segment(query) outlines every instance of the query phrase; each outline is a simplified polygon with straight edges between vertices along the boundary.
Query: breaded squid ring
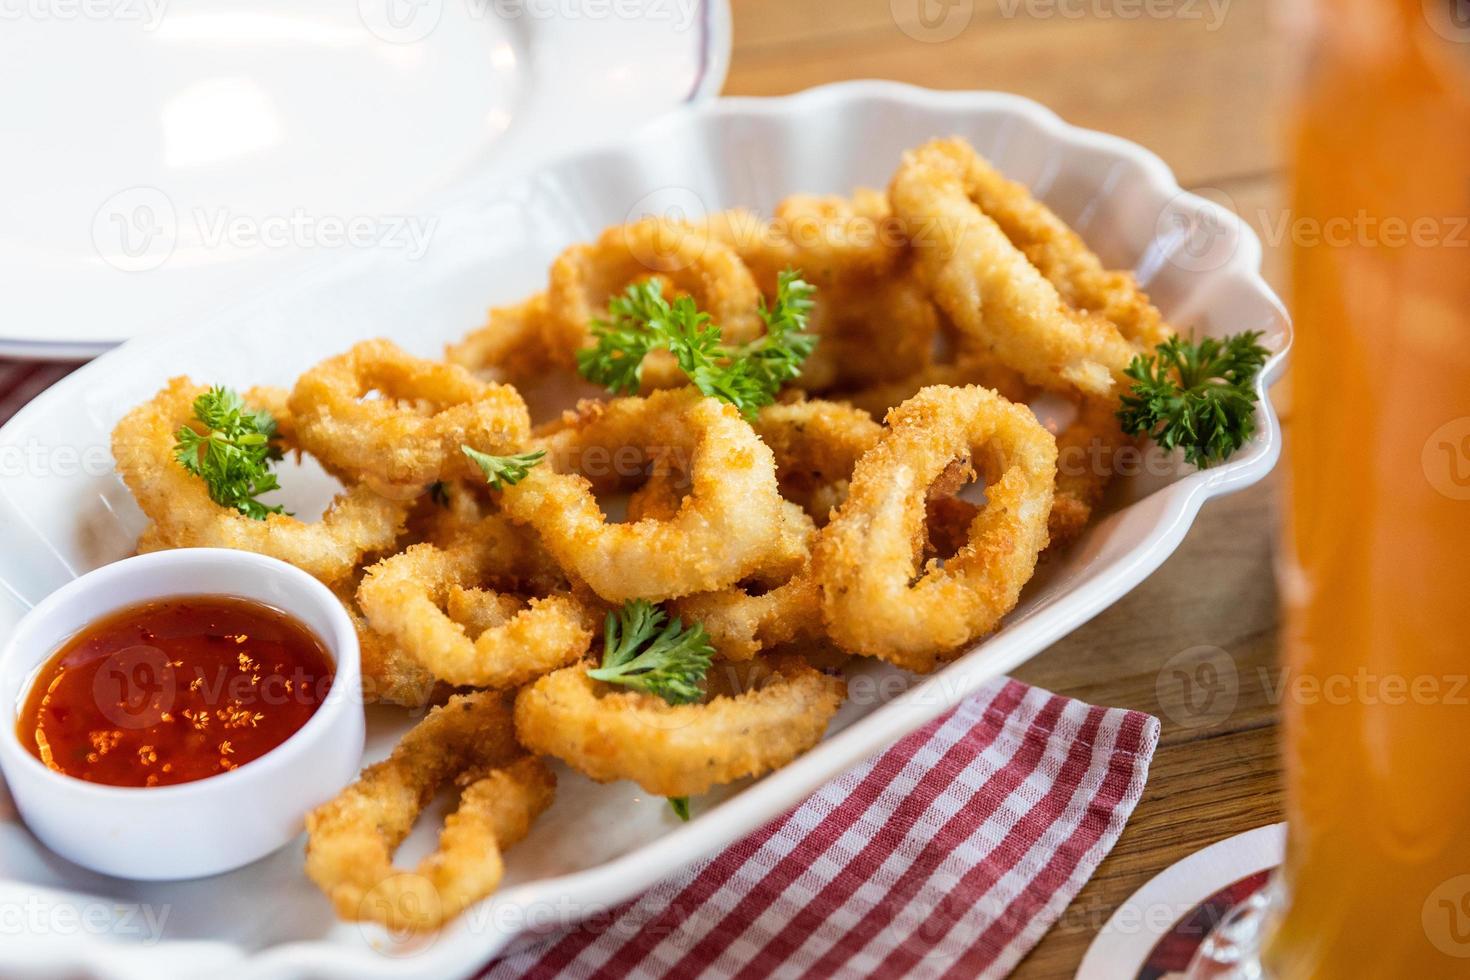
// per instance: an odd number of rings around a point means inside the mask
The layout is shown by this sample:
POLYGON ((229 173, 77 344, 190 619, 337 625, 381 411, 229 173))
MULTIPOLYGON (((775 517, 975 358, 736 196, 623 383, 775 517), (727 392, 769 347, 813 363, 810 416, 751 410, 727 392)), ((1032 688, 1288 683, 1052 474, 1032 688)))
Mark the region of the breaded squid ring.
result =
POLYGON ((1057 289, 1066 303, 1078 311, 1099 314, 1115 324, 1122 336, 1148 352, 1174 333, 1129 272, 1108 270, 1077 233, 1019 183, 1007 179, 981 156, 972 153, 966 158, 966 184, 971 197, 983 212, 993 219, 1007 237, 1057 289))
MULTIPOLYGON (((193 402, 208 389, 180 376, 170 381, 154 398, 129 412, 113 430, 112 449, 119 472, 145 514, 155 522, 157 530, 147 532, 139 548, 182 547, 221 547, 250 551, 285 560, 329 584, 349 576, 365 554, 392 547, 404 526, 407 505, 387 498, 362 485, 351 487, 333 501, 319 522, 309 524, 282 513, 258 521, 212 501, 206 483, 180 466, 172 454, 178 428, 194 424, 193 402)), ((246 392, 247 405, 271 401, 270 396, 257 400, 258 391, 246 392)))
POLYGON ((670 600, 665 605, 670 614, 689 622, 700 622, 719 657, 736 662, 749 660, 761 652, 794 640, 815 638, 821 634, 820 606, 816 584, 810 572, 810 548, 816 534, 815 524, 801 507, 786 500, 783 521, 783 553, 751 576, 749 581, 723 589, 670 600))
POLYGON ((372 628, 357 603, 351 580, 335 584, 332 588, 357 632, 360 654, 362 692, 365 703, 384 703, 421 708, 449 689, 395 643, 372 628))
POLYGON ((519 483, 504 488, 500 503, 511 519, 533 526, 556 561, 608 602, 639 598, 660 599, 723 588, 760 567, 780 545, 781 502, 772 455, 733 407, 688 388, 585 405, 584 411, 541 440, 549 455, 519 483), (606 486, 625 450, 642 459, 668 452, 681 456, 692 486, 674 518, 624 524, 609 523, 592 492, 592 479, 606 486))
MULTIPOLYGON (((1057 477, 1053 506, 1048 519, 1049 551, 1063 547, 1077 538, 1090 522, 1093 511, 1117 469, 1116 452, 1134 441, 1122 432, 1112 403, 1107 400, 1084 398, 1078 417, 1056 437, 1058 452, 1057 477)), ((930 491, 928 527, 931 552, 941 555, 951 554, 962 547, 970 524, 981 509, 980 505, 947 494, 953 491, 937 493, 930 491)))
POLYGON ((848 498, 815 542, 812 559, 829 636, 846 650, 878 657, 916 672, 929 672, 942 659, 989 630, 1013 608, 1045 545, 1056 471, 1056 442, 1025 406, 1015 406, 985 388, 927 388, 889 414, 884 438, 857 463, 848 498), (988 477, 985 506, 971 524, 966 545, 944 563, 920 567, 928 490, 958 459, 983 470, 988 477))
POLYGON ((424 543, 412 546, 368 569, 358 590, 358 602, 372 627, 405 651, 435 677, 453 685, 503 689, 521 685, 549 671, 577 661, 588 651, 598 616, 589 605, 567 593, 531 599, 527 608, 517 609, 506 619, 506 609, 483 584, 517 578, 527 548, 523 533, 499 517, 486 518, 478 530, 448 550, 424 543), (483 627, 472 637, 467 627, 483 627))
POLYGON ((994 390, 1008 400, 1018 403, 1027 402, 1035 391, 1020 375, 986 355, 975 352, 962 352, 954 362, 933 364, 907 377, 833 395, 870 414, 872 418, 881 419, 893 408, 907 400, 923 388, 938 385, 954 387, 977 385, 994 390))
POLYGON ((825 674, 794 657, 772 658, 767 682, 731 696, 719 695, 701 704, 671 705, 659 697, 633 692, 614 692, 588 677, 583 665, 558 670, 522 689, 515 701, 517 737, 533 752, 555 756, 599 783, 630 778, 651 794, 670 796, 699 795, 716 785, 778 769, 819 741, 846 694, 845 680, 825 674))
POLYGON ((457 343, 446 345, 445 360, 487 380, 514 383, 547 371, 575 369, 574 348, 555 342, 545 293, 539 293, 525 301, 512 306, 492 308, 484 325, 468 333, 457 343))
POLYGON ((675 290, 691 295, 700 309, 709 314, 727 343, 746 343, 760 336, 764 328, 759 313, 760 293, 749 270, 729 246, 684 223, 649 218, 605 230, 594 243, 574 245, 562 253, 552 265, 546 302, 559 348, 573 352, 588 343, 590 321, 607 318, 607 302, 630 284, 658 275, 668 281, 675 290))
POLYGON ((777 275, 786 268, 796 269, 821 292, 847 277, 882 277, 892 270, 906 245, 884 192, 860 187, 851 196, 794 194, 779 202, 769 223, 744 208, 721 212, 695 222, 695 226, 732 247, 751 270, 762 290, 769 295, 775 291, 777 275))
POLYGON ((976 203, 980 157, 963 140, 938 140, 906 153, 889 189, 893 207, 914 242, 919 269, 940 307, 954 322, 967 343, 986 351, 1036 385, 1064 391, 1077 390, 1106 397, 1141 346, 1129 342, 1110 321, 1098 314, 1072 309, 1055 287, 1010 240, 995 220, 976 203))
POLYGON ((779 274, 790 267, 817 287, 807 329, 820 340, 792 384, 806 390, 823 390, 839 385, 858 386, 910 374, 928 363, 938 322, 937 311, 924 288, 902 263, 905 243, 883 192, 859 188, 850 199, 839 196, 792 195, 778 204, 771 222, 739 209, 709 216, 697 225, 732 246, 751 270, 767 299, 774 298, 779 274))
POLYGON ((930 364, 942 319, 926 288, 906 268, 884 277, 847 279, 817 292, 807 330, 818 337, 818 343, 792 384, 805 390, 815 391, 841 387, 858 387, 900 379, 922 370, 930 364))
POLYGON ((876 444, 882 435, 882 427, 863 411, 843 403, 811 399, 765 406, 753 424, 757 435, 772 451, 777 466, 777 477, 783 496, 800 504, 815 521, 823 525, 846 494, 848 482, 859 458, 876 444))
POLYGON ((502 851, 524 837, 535 818, 551 804, 556 779, 541 761, 522 754, 515 740, 510 710, 501 695, 489 691, 451 697, 405 735, 388 759, 364 770, 359 779, 335 798, 307 815, 306 871, 345 920, 374 920, 392 929, 421 931, 438 927, 496 889, 503 874, 502 851), (392 865, 392 855, 438 790, 452 779, 462 786, 458 808, 445 821, 437 849, 412 872, 401 872, 392 865))
POLYGON ((300 377, 289 399, 302 446, 335 470, 393 485, 422 486, 442 479, 471 478, 479 474, 460 449, 465 443, 488 454, 517 450, 529 436, 530 422, 525 404, 513 387, 479 380, 459 366, 412 357, 387 340, 363 341, 343 354, 324 360, 300 377), (365 398, 375 390, 381 397, 365 398))

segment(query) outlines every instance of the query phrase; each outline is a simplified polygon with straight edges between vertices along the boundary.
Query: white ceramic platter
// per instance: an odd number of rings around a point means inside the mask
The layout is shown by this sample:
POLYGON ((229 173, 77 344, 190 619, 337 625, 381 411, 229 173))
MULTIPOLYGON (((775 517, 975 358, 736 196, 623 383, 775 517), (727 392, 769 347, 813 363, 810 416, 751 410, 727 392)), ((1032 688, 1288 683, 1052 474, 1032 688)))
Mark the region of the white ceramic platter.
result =
MULTIPOLYGON (((1110 264, 1134 269, 1174 324, 1206 335, 1257 329, 1276 353, 1263 373, 1257 436, 1227 464, 1199 473, 1167 457, 1146 457, 1137 474, 1117 481, 1104 518, 1069 551, 1045 563, 1002 629, 942 672, 921 680, 871 670, 853 679, 851 698, 823 743, 784 770, 715 798, 696 800, 694 822, 680 826, 663 803, 623 784, 600 787, 563 770, 557 802, 512 856, 508 887, 437 937, 399 945, 377 930, 338 923, 302 873, 299 846, 222 878, 170 885, 143 885, 86 874, 47 853, 0 804, 0 904, 38 905, 32 929, 0 938, 0 976, 49 975, 59 968, 102 977, 449 977, 467 975, 519 934, 582 918, 634 895, 661 877, 736 838, 797 803, 825 780, 925 723, 985 682, 1026 660, 1124 595, 1175 550, 1204 501, 1260 480, 1279 456, 1280 430, 1265 393, 1290 341, 1287 317, 1259 274, 1260 245, 1242 222, 1210 202, 1181 192, 1163 162, 1126 141, 1073 128, 1030 101, 995 93, 937 93, 883 83, 852 83, 773 100, 730 99, 670 115, 617 144, 514 177, 485 177, 427 211, 435 230, 421 256, 386 247, 357 252, 183 330, 130 343, 83 368, 34 401, 0 432, 0 526, 6 529, 0 564, 0 630, 72 575, 128 554, 145 522, 110 466, 107 435, 119 416, 177 373, 228 385, 289 384, 306 366, 367 336, 384 335, 425 356, 480 322, 487 304, 517 299, 543 286, 547 265, 561 247, 645 212, 696 212, 740 205, 768 210, 786 193, 884 185, 904 149, 936 135, 962 134, 1071 221, 1110 264), (63 926, 55 913, 115 907, 123 910, 93 931, 63 926)), ((332 488, 317 470, 284 475, 294 510, 320 509, 332 488)), ((369 755, 380 757, 407 722, 398 714, 373 711, 369 755)), ((403 856, 413 861, 431 836, 423 827, 403 856)))
POLYGON ((220 304, 317 256, 386 241, 417 248, 417 207, 434 192, 512 161, 517 165, 607 140, 681 104, 714 96, 723 81, 729 47, 728 0, 370 0, 325 5, 263 0, 244 5, 223 0, 17 0, 0 10, 0 135, 0 357, 88 358, 118 343, 211 312, 220 304))

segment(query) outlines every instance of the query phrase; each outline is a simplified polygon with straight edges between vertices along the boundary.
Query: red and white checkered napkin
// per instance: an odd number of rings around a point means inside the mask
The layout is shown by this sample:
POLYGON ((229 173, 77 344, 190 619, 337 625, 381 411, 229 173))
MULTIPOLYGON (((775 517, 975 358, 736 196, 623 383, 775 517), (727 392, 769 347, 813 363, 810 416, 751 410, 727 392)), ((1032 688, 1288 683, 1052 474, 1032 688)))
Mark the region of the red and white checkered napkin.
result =
POLYGON ((80 365, 73 363, 20 362, 0 360, 0 425, 5 422, 30 400, 80 365))
POLYGON ((482 976, 496 980, 518 977, 729 977, 745 980, 792 977, 998 977, 1007 974, 1055 921, 1115 842, 1141 794, 1159 733, 1159 721, 1139 712, 1095 707, 1002 678, 883 754, 831 781, 798 808, 605 917, 492 963, 482 976))

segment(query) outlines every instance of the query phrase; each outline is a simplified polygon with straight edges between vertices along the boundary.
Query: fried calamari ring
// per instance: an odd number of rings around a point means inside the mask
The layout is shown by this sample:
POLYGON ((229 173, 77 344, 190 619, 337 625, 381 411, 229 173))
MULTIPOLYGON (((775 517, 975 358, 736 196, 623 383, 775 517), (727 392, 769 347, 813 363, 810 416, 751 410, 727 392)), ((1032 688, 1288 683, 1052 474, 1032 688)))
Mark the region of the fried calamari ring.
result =
MULTIPOLYGON (((685 620, 701 622, 717 655, 732 661, 747 661, 759 652, 796 639, 808 639, 820 634, 820 612, 814 583, 809 573, 810 546, 817 528, 800 505, 783 500, 782 539, 779 553, 739 585, 667 601, 668 612, 685 620)), ((676 515, 686 493, 671 476, 654 476, 628 499, 628 520, 634 521, 646 519, 667 520, 676 515)))
POLYGON ((453 548, 445 549, 429 544, 414 545, 368 569, 358 590, 358 601, 371 625, 439 679, 457 686, 511 688, 581 659, 591 643, 597 618, 595 609, 566 592, 531 599, 526 609, 503 605, 494 590, 482 589, 483 584, 516 581, 531 557, 526 535, 503 518, 491 517, 453 548), (472 638, 468 627, 482 627, 472 638))
POLYGON ((350 579, 330 587, 346 611, 359 639, 362 690, 365 703, 385 703, 411 707, 421 707, 448 692, 448 688, 394 643, 374 630, 363 615, 355 597, 355 588, 350 579))
MULTIPOLYGON (((1122 336, 1143 350, 1151 350, 1174 332, 1128 272, 1108 270, 1077 234, 1021 184, 1008 180, 978 154, 967 160, 967 189, 979 208, 992 218, 1010 240, 1056 288, 1067 304, 1081 312, 1099 314, 1114 324, 1122 336)), ((1115 452, 1133 441, 1120 430, 1115 399, 1083 396, 1076 420, 1057 437, 1059 454, 1057 492, 1049 527, 1053 548, 1076 537, 1090 520, 1092 511, 1114 473, 1115 452)))
POLYGON ((548 674, 521 691, 515 700, 516 735, 531 750, 556 757, 600 783, 629 778, 651 793, 670 797, 702 794, 713 786, 780 768, 819 741, 846 694, 845 681, 812 668, 795 657, 769 658, 771 671, 762 684, 742 684, 742 693, 718 695, 702 703, 674 706, 655 696, 632 692, 615 692, 588 677, 583 664, 548 674))
MULTIPOLYGON (((1058 450, 1057 477, 1053 506, 1048 519, 1049 551, 1065 546, 1081 534, 1089 523, 1094 509, 1117 470, 1116 452, 1135 441, 1122 433, 1113 403, 1100 399, 1084 399, 1077 418, 1056 437, 1058 450)), ((961 548, 967 538, 969 525, 982 509, 978 504, 951 495, 956 488, 931 488, 928 509, 926 554, 947 558, 961 548)))
POLYGON ((759 313, 760 293, 749 271, 732 248, 685 223, 646 218, 631 224, 609 228, 594 243, 574 245, 562 253, 552 265, 546 302, 558 348, 572 352, 588 344, 590 321, 607 318, 607 302, 630 284, 658 275, 677 292, 691 295, 700 309, 709 314, 727 343, 743 343, 756 339, 764 330, 759 313))
POLYGON ((782 554, 754 573, 747 582, 723 589, 670 600, 666 605, 669 613, 686 621, 700 622, 717 654, 728 661, 747 661, 762 651, 796 640, 813 639, 821 635, 820 606, 815 582, 810 572, 810 548, 816 534, 815 524, 802 508, 790 501, 784 502, 782 554))
POLYGON ((811 392, 840 387, 858 387, 903 378, 922 370, 930 364, 941 321, 940 313, 918 278, 905 269, 881 278, 861 277, 844 279, 817 292, 807 331, 819 337, 816 348, 803 364, 801 375, 792 383, 811 392))
POLYGON ((515 451, 529 436, 530 424, 526 406, 514 388, 479 380, 461 367, 412 357, 390 342, 382 339, 361 342, 345 353, 321 362, 299 378, 289 400, 303 448, 336 470, 394 485, 422 486, 441 479, 472 478, 478 473, 460 449, 465 443, 486 453, 515 451), (364 397, 376 391, 380 398, 364 397))
POLYGON ((1116 403, 1107 399, 1084 398, 1073 422, 1056 437, 1058 449, 1058 470, 1055 499, 1049 522, 1050 547, 1059 547, 1075 539, 1084 530, 1118 467, 1117 454, 1123 447, 1135 444, 1135 440, 1125 434, 1118 419, 1116 403))
POLYGON ((745 587, 735 587, 686 597, 668 602, 669 611, 682 619, 701 623, 718 655, 733 662, 749 660, 761 652, 789 642, 817 638, 821 633, 821 611, 819 591, 808 567, 804 567, 783 582, 763 592, 757 592, 745 587))
POLYGON ((819 584, 827 632, 841 647, 923 673, 933 669, 941 659, 992 628, 1015 604, 1045 545, 1056 471, 1056 443, 1025 406, 1015 406, 985 388, 927 388, 889 414, 884 438, 858 462, 847 499, 820 535, 813 550, 813 571, 819 584), (928 490, 959 459, 986 472, 986 504, 970 526, 966 545, 941 565, 920 566, 928 490))
POLYGON ((551 803, 556 779, 541 761, 522 754, 515 740, 510 709, 501 695, 489 691, 453 697, 409 731, 387 759, 364 770, 359 779, 333 800, 307 815, 306 873, 331 900, 339 916, 351 921, 372 920, 394 929, 424 930, 438 927, 497 888, 503 873, 502 851, 524 837, 535 818, 551 803), (392 855, 436 792, 452 780, 463 786, 457 810, 445 820, 436 851, 420 862, 415 872, 400 872, 392 865, 392 855))
POLYGON ((688 388, 585 405, 583 411, 540 441, 548 457, 517 484, 504 488, 500 504, 512 519, 533 526, 559 564, 608 602, 638 598, 661 599, 724 588, 760 567, 780 545, 781 502, 772 455, 734 408, 688 388), (593 481, 605 486, 616 481, 623 451, 628 451, 642 467, 651 456, 677 454, 692 483, 690 492, 673 518, 624 524, 609 523, 592 492, 593 481))
POLYGON ((1099 314, 1115 324, 1122 336, 1148 352, 1174 333, 1129 272, 1107 270, 1081 237, 1021 184, 1007 179, 977 153, 966 156, 966 184, 969 194, 979 208, 996 222, 1005 235, 1057 289, 1066 303, 1080 312, 1099 314))
MULTIPOLYGON (((140 547, 220 547, 251 551, 281 559, 330 584, 349 575, 366 554, 391 547, 404 527, 406 508, 401 502, 390 500, 359 484, 333 500, 320 522, 309 524, 282 513, 258 521, 213 502, 205 482, 179 465, 172 454, 178 428, 194 424, 193 402, 208 389, 182 377, 173 379, 154 398, 129 412, 113 430, 112 447, 118 470, 143 511, 158 527, 140 547)), ((245 393, 249 405, 257 392, 245 393)))
POLYGON ((545 371, 575 369, 574 348, 554 343, 546 294, 540 293, 521 303, 512 306, 491 308, 486 324, 468 334, 458 342, 445 347, 445 359, 487 380, 502 382, 517 382, 545 371))
POLYGON ((477 481, 443 480, 415 499, 409 514, 404 545, 428 542, 447 548, 459 541, 465 534, 472 533, 485 518, 495 511, 490 490, 482 479, 477 481))
POLYGON ((882 419, 892 409, 910 398, 923 388, 938 385, 957 387, 976 385, 994 390, 1008 400, 1017 403, 1027 402, 1034 391, 1017 373, 997 362, 991 357, 974 352, 964 352, 952 363, 935 363, 904 378, 833 395, 870 414, 871 418, 882 419))
POLYGON ((734 249, 756 277, 757 283, 767 295, 774 293, 778 273, 788 268, 799 269, 806 280, 824 290, 849 277, 862 276, 873 278, 885 276, 899 259, 905 243, 884 192, 859 187, 851 198, 800 194, 790 196, 777 205, 773 219, 768 222, 747 210, 737 209, 710 215, 694 225, 734 249))
POLYGON ((998 223, 976 203, 978 156, 963 140, 937 140, 906 154, 889 190, 894 209, 913 239, 918 266, 937 303, 954 322, 969 345, 992 352, 999 361, 1042 387, 1107 396, 1139 348, 1123 337, 1115 325, 1100 315, 1081 312, 1068 306, 1056 288, 1009 239, 998 223))
POLYGON ((753 425, 757 435, 772 451, 783 496, 800 504, 816 522, 825 524, 831 512, 845 496, 849 479, 859 458, 877 443, 883 428, 864 412, 842 403, 810 399, 770 405, 762 409, 753 425))
POLYGON ((780 272, 793 268, 817 288, 807 330, 820 340, 794 384, 806 390, 823 390, 841 384, 856 386, 906 375, 927 365, 938 316, 929 295, 907 270, 902 259, 905 244, 883 193, 859 188, 851 199, 838 196, 793 195, 780 203, 771 222, 739 209, 712 215, 699 224, 714 237, 731 245, 751 270, 768 300, 774 297, 780 272))

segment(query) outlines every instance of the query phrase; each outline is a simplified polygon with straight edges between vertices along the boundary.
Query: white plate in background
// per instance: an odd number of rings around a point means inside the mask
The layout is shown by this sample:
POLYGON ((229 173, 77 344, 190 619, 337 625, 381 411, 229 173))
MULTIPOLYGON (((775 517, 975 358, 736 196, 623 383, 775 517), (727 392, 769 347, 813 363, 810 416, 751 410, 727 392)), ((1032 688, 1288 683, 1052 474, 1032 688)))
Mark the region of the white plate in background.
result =
MULTIPOLYGON (((846 192, 856 185, 883 186, 904 150, 937 135, 964 135, 1009 174, 1028 183, 1112 265, 1134 269, 1177 328, 1215 335, 1258 329, 1275 353, 1260 377, 1257 435, 1227 463, 1198 473, 1170 457, 1146 456, 1141 473, 1117 480, 1102 517, 1077 544, 1046 561, 1001 629, 940 672, 896 687, 878 681, 896 672, 869 665, 822 743, 781 771, 695 801, 695 820, 680 826, 665 803, 626 782, 601 787, 561 767, 557 801, 510 857, 505 889, 420 945, 397 946, 377 928, 340 923, 304 875, 299 845, 229 875, 197 882, 143 885, 90 875, 45 852, 0 800, 0 904, 33 909, 38 927, 0 941, 0 975, 11 978, 69 973, 106 978, 173 976, 365 980, 466 976, 528 928, 548 928, 604 910, 787 810, 833 776, 934 718, 985 682, 1030 658, 1127 593, 1174 552, 1204 501, 1259 481, 1279 457, 1280 430, 1265 388, 1282 368, 1291 330, 1284 311, 1259 274, 1260 244, 1229 211, 1179 189, 1166 165, 1134 143, 1069 126, 1035 102, 997 93, 936 92, 871 81, 830 86, 781 99, 728 99, 669 115, 618 144, 573 156, 514 178, 479 178, 432 212, 435 230, 422 256, 387 247, 356 252, 182 330, 130 343, 80 369, 26 406, 0 433, 0 525, 8 529, 0 558, 0 631, 9 628, 28 606, 76 574, 128 554, 145 521, 111 467, 107 439, 116 420, 176 373, 227 385, 287 384, 314 362, 368 336, 388 336, 415 353, 432 354, 482 321, 486 305, 518 299, 544 286, 547 264, 563 246, 646 212, 714 210, 741 204, 766 211, 792 191, 846 192), (116 908, 100 936, 56 926, 86 910, 116 908)), ((285 474, 292 508, 305 513, 331 495, 330 482, 302 470, 285 474)), ((369 758, 381 758, 408 722, 400 711, 371 711, 369 758)), ((400 858, 411 863, 428 847, 437 828, 426 818, 400 858)))
POLYGON ((0 6, 0 204, 0 357, 86 359, 122 342, 206 313, 321 254, 384 241, 417 248, 424 199, 469 177, 603 142, 684 103, 712 98, 723 82, 730 42, 728 0, 360 0, 327 4, 217 0, 18 0, 0 6))

